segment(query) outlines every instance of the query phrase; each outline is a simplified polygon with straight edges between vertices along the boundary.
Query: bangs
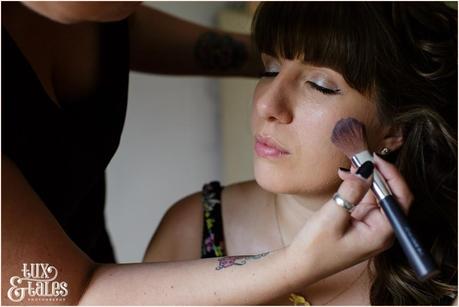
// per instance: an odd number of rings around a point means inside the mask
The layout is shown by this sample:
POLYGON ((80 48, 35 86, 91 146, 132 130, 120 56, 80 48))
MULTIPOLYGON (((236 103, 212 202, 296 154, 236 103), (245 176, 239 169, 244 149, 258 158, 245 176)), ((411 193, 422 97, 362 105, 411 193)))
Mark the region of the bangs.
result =
POLYGON ((370 34, 383 29, 377 26, 376 20, 370 20, 377 14, 372 14, 371 10, 365 3, 351 2, 266 2, 259 5, 252 24, 252 33, 255 44, 259 51, 276 57, 290 59, 299 59, 307 63, 317 66, 327 67, 339 72, 350 86, 362 93, 367 93, 373 89, 377 62, 376 58, 378 45, 375 36, 370 34))

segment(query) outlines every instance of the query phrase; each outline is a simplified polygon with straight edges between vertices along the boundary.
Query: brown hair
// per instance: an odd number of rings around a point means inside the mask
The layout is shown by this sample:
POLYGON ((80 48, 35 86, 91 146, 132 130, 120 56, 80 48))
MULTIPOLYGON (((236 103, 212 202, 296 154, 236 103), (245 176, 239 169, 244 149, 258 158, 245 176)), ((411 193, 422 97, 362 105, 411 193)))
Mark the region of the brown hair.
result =
POLYGON ((370 297, 372 305, 428 305, 451 304, 444 299, 457 291, 457 12, 440 2, 335 2, 265 2, 258 7, 252 25, 253 39, 259 51, 275 56, 290 59, 300 59, 314 65, 329 67, 342 74, 347 83, 376 103, 379 117, 383 123, 395 125, 403 130, 404 145, 386 158, 396 164, 407 181, 415 197, 415 201, 408 215, 408 219, 423 243, 431 252, 442 273, 427 282, 420 282, 410 267, 399 245, 395 243, 391 248, 372 259, 375 269, 370 297))

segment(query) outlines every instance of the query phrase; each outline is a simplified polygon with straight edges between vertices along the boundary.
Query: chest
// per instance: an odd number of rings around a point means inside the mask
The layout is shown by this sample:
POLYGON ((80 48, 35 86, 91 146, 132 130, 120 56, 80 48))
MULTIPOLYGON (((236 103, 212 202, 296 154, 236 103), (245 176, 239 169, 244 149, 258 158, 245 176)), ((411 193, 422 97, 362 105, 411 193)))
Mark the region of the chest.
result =
POLYGON ((97 88, 100 77, 100 45, 99 41, 100 37, 99 29, 96 24, 66 25, 51 24, 37 19, 33 16, 28 24, 19 26, 14 23, 8 23, 4 25, 22 54, 29 64, 47 95, 56 105, 63 106, 83 99, 88 96, 97 88))
POLYGON ((98 37, 99 29, 90 27, 72 30, 64 41, 59 40, 62 34, 60 29, 50 29, 48 37, 41 32, 47 29, 45 25, 32 36, 26 31, 19 31, 14 24, 6 29, 9 34, 2 37, 2 56, 7 60, 1 70, 9 77, 2 80, 2 92, 3 135, 2 146, 9 156, 13 158, 34 188, 46 202, 60 208, 66 204, 73 206, 84 198, 95 185, 103 181, 103 172, 118 146, 124 121, 127 101, 128 69, 128 52, 123 47, 127 46, 127 38, 124 24, 114 24, 104 30, 104 36, 98 37), (90 42, 97 39, 103 41, 95 45, 90 42), (98 45, 104 45, 104 49, 96 52, 98 45), (99 78, 99 66, 103 75, 99 78), (98 62, 103 59, 103 66, 98 62), (42 39, 41 45, 36 41, 42 39), (106 50, 117 50, 110 53, 106 50))
MULTIPOLYGON (((280 236, 274 215, 269 209, 269 205, 260 207, 256 210, 256 205, 246 208, 243 214, 239 215, 234 211, 224 210, 225 238, 225 243, 228 255, 236 255, 257 254, 269 250, 275 250, 282 247, 280 236)), ((363 262, 317 282, 311 285, 298 288, 294 293, 297 295, 297 303, 299 303, 304 299, 312 305, 370 305, 369 295, 371 286, 371 280, 368 268, 368 262, 363 262)), ((288 292, 286 294, 268 303, 270 305, 293 305, 292 298, 288 292)))
POLYGON ((101 76, 101 34, 98 26, 86 24, 74 28, 66 29, 59 28, 57 32, 57 36, 59 40, 55 47, 57 54, 52 60, 51 68, 53 78, 50 80, 56 97, 62 104, 75 102, 90 96, 99 87, 101 76))

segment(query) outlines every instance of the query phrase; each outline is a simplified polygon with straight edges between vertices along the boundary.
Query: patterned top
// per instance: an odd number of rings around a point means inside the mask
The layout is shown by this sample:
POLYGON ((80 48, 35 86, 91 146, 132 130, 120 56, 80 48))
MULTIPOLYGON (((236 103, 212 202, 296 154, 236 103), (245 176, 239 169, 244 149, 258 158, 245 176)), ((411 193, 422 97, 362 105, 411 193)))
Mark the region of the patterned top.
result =
POLYGON ((224 244, 223 225, 221 209, 221 194, 222 188, 219 182, 215 181, 204 185, 202 192, 202 201, 204 212, 203 236, 201 258, 221 257, 226 255, 224 244))

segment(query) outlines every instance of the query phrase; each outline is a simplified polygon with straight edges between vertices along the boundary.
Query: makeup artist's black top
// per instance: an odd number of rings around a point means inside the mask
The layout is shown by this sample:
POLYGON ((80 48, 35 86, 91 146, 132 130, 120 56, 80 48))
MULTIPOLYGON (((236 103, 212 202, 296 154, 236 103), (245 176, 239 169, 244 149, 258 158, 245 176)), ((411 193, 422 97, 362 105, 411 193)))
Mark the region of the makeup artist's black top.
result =
POLYGON ((84 100, 58 107, 48 96, 30 65, 6 30, 2 28, 2 152, 15 162, 36 193, 51 211, 71 239, 94 260, 100 262, 114 262, 113 250, 105 228, 104 213, 105 191, 105 169, 117 149, 125 118, 127 99, 129 65, 127 20, 117 22, 100 24, 100 66, 101 76, 97 89, 84 100))

